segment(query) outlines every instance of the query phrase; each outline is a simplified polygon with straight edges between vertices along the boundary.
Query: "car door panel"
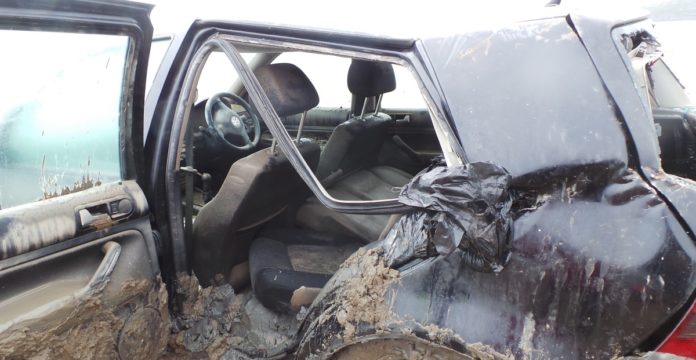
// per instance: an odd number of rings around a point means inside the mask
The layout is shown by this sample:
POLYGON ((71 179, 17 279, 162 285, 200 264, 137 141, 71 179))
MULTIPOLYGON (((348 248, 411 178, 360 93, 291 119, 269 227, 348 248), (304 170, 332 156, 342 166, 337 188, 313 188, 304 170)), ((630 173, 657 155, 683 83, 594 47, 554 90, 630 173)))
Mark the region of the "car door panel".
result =
MULTIPOLYGON (((155 345, 162 343, 168 328, 167 298, 159 279, 159 270, 145 196, 133 180, 89 189, 73 194, 3 210, 0 214, 0 244, 3 260, 0 260, 0 357, 23 357, 38 356, 43 351, 52 356, 62 356, 48 344, 33 345, 30 350, 21 346, 23 340, 16 338, 19 330, 23 335, 22 339, 49 338, 61 339, 68 333, 88 335, 102 342, 117 344, 121 341, 119 337, 122 329, 134 319, 156 310, 156 316, 148 316, 138 336, 149 336, 155 345), (112 204, 126 200, 132 204, 130 213, 125 214, 114 211, 116 219, 111 222, 101 220, 99 227, 91 226, 83 227, 79 212, 96 204, 112 204), (106 316, 110 320, 88 321, 99 314, 106 316)), ((116 356, 121 353, 128 354, 135 350, 130 344, 99 348, 84 350, 75 348, 76 354, 67 350, 70 356, 116 356)), ((156 351, 147 355, 158 353, 162 348, 155 346, 156 351)))
MULTIPOLYGON (((3 282, 19 285, 4 289, 0 305, 2 328, 8 328, 15 324, 32 319, 53 311, 60 311, 63 306, 72 306, 71 301, 78 302, 88 297, 122 285, 130 279, 150 279, 152 273, 150 267, 129 269, 128 265, 134 262, 124 260, 130 256, 138 260, 137 251, 143 251, 145 242, 141 234, 136 231, 128 230, 47 256, 0 272, 3 282), (43 276, 35 276, 39 272, 43 276)), ((119 302, 121 295, 112 292, 110 302, 119 302)))
POLYGON ((396 167, 411 174, 416 174, 428 165, 434 157, 442 153, 442 151, 427 110, 413 109, 382 109, 385 113, 389 114, 394 120, 387 130, 388 132, 385 142, 381 148, 378 158, 380 164, 396 167))
MULTIPOLYGON (((440 146, 434 130, 430 116, 427 110, 382 109, 396 121, 389 129, 390 136, 398 135, 406 144, 418 154, 428 158, 441 153, 440 146)), ((317 139, 328 139, 335 127, 349 118, 351 109, 345 108, 316 108, 307 112, 302 132, 307 137, 317 139)), ((283 123, 288 132, 292 135, 296 134, 302 114, 298 114, 283 118, 283 123)))
POLYGON ((430 157, 441 153, 441 148, 434 129, 432 123, 430 116, 427 110, 396 110, 384 109, 384 111, 392 116, 395 120, 393 125, 390 129, 390 134, 399 136, 403 141, 407 145, 416 152, 419 156, 430 157))
MULTIPOLYGON (((19 261, 21 255, 43 248, 85 235, 82 241, 88 241, 101 233, 94 230, 111 228, 116 225, 126 223, 133 219, 143 218, 148 212, 147 203, 143 193, 135 181, 124 181, 118 183, 108 184, 95 187, 76 193, 5 209, 0 214, 0 260, 9 260, 13 258, 11 263, 19 261), (85 211, 91 212, 88 216, 85 211)), ((0 265, 0 269, 7 267, 0 265)), ((77 245, 73 241, 72 246, 77 245)))
POLYGON ((48 49, 65 43, 71 47, 62 54, 44 57, 14 51, 9 64, 22 63, 28 68, 41 67, 43 76, 5 78, 8 87, 20 81, 19 97, 9 99, 10 115, 0 113, 1 168, 6 181, 0 187, 5 196, 0 212, 0 358, 114 358, 143 359, 156 357, 164 349, 169 327, 166 289, 161 281, 156 247, 146 197, 137 180, 142 171, 142 128, 145 75, 152 28, 149 18, 150 5, 124 2, 58 0, 49 2, 13 2, 0 5, 0 26, 11 47, 23 47, 23 42, 43 40, 48 49), (92 97, 85 101, 74 101, 84 94, 92 97), (108 109, 101 105, 101 98, 107 98, 108 109), (61 41, 49 45, 50 39, 61 41))

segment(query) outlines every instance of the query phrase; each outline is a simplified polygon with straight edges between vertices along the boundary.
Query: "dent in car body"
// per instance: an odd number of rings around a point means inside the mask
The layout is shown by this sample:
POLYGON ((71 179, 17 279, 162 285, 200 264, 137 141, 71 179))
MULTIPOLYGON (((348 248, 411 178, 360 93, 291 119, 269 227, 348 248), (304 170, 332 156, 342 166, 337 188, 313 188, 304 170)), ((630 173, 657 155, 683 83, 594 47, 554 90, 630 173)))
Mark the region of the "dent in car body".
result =
MULTIPOLYGON (((648 172, 652 184, 667 198, 669 202, 678 212, 683 220, 690 229, 696 228, 696 183, 692 180, 675 176, 661 172, 652 172, 648 172)), ((693 233, 692 229, 689 233, 693 233)))
MULTIPOLYGON (((583 174, 577 174, 542 191, 524 191, 517 200, 509 261, 501 271, 485 273, 471 267, 468 256, 463 250, 401 265, 398 281, 391 281, 383 294, 389 316, 378 323, 361 323, 351 333, 357 338, 382 333, 421 337, 467 353, 467 345, 481 343, 491 346, 494 354, 511 354, 516 357, 561 358, 607 358, 631 352, 683 306, 696 288, 696 247, 655 191, 630 169, 605 167, 604 172, 611 171, 614 176, 603 184, 582 182, 583 174), (442 329, 441 336, 430 337, 428 328, 442 329)), ((363 276, 355 267, 342 266, 315 303, 305 323, 310 331, 300 345, 301 352, 327 342, 337 349, 352 342, 352 338, 336 339, 324 334, 341 328, 340 321, 328 322, 322 319, 340 318, 336 302, 351 283, 345 279, 363 276)), ((585 167, 579 167, 579 172, 590 171, 585 167)), ((375 247, 388 245, 388 239, 375 247)))
POLYGON ((599 189, 587 188, 568 197, 570 182, 539 195, 541 200, 533 210, 522 211, 516 221, 510 261, 498 275, 475 272, 463 265, 465 258, 458 252, 403 272, 401 282, 395 287, 393 312, 411 317, 422 323, 433 323, 453 330, 468 342, 481 342, 492 346, 499 351, 511 350, 516 356, 539 356, 543 358, 606 358, 632 351, 670 316, 681 308, 694 290, 696 282, 696 264, 694 260, 694 244, 671 214, 666 204, 632 171, 628 170, 599 189))
MULTIPOLYGON (((639 149, 640 160, 650 162, 656 157, 643 154, 649 149, 655 150, 653 126, 629 126, 625 104, 640 104, 637 94, 624 91, 618 104, 611 96, 622 73, 612 77, 610 86, 606 88, 604 66, 595 66, 601 58, 588 56, 587 42, 581 42, 566 18, 539 20, 538 31, 486 32, 456 39, 438 39, 424 42, 445 89, 463 146, 471 160, 494 162, 507 168, 513 176, 513 188, 519 191, 510 260, 505 269, 495 276, 474 272, 463 266, 460 252, 403 273, 395 298, 395 312, 455 330, 467 342, 481 341, 501 351, 511 349, 514 354, 558 358, 610 357, 634 350, 686 304, 696 285, 696 252, 693 241, 671 209, 676 197, 668 195, 670 203, 629 166, 638 158, 633 151, 639 149), (457 56, 473 49, 480 39, 487 39, 485 50, 474 50, 479 59, 457 56), (474 78, 463 91, 454 91, 455 84, 465 80, 449 75, 459 73, 474 78), (513 60, 526 71, 498 66, 513 60), (636 146, 624 136, 630 128, 633 141, 653 140, 636 146), (500 107, 478 102, 481 98, 500 103, 500 107), (493 90, 495 96, 482 96, 493 90)), ((611 44, 610 32, 592 31, 593 41, 600 36, 611 44)), ((694 201, 693 183, 679 193, 694 201)), ((611 65, 623 65, 616 54, 611 65)), ((622 79, 626 88, 634 85, 622 79)))

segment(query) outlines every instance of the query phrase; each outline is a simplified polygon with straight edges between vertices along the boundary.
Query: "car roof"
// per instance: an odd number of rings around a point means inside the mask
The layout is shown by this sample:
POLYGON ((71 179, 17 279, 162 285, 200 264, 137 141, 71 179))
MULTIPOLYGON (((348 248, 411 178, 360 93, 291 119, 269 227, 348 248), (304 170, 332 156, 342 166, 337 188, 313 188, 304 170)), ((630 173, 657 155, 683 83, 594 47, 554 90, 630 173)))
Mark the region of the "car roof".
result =
POLYGON ((301 18, 287 17, 276 19, 272 18, 238 17, 225 21, 230 23, 253 25, 264 25, 315 32, 322 32, 335 33, 343 35, 353 35, 399 39, 418 39, 469 32, 475 30, 492 28, 506 24, 534 19, 556 17, 566 15, 554 7, 530 10, 523 13, 517 12, 505 15, 487 10, 480 11, 462 12, 457 11, 449 12, 430 7, 413 11, 390 13, 382 18, 377 12, 358 18, 348 16, 342 17, 336 17, 320 16, 308 22, 301 18), (438 21, 428 21, 435 17, 438 21))
POLYGON ((500 6, 484 6, 479 3, 475 6, 455 5, 451 2, 432 0, 427 2, 428 6, 366 0, 355 0, 347 2, 332 2, 328 3, 278 2, 270 6, 261 2, 220 2, 207 6, 205 1, 195 4, 161 3, 154 8, 152 18, 156 34, 185 32, 194 19, 231 24, 265 26, 306 31, 398 39, 421 39, 497 28, 508 24, 538 19, 566 16, 569 12, 568 8, 560 6, 531 6, 527 3, 498 1, 492 3, 500 6))

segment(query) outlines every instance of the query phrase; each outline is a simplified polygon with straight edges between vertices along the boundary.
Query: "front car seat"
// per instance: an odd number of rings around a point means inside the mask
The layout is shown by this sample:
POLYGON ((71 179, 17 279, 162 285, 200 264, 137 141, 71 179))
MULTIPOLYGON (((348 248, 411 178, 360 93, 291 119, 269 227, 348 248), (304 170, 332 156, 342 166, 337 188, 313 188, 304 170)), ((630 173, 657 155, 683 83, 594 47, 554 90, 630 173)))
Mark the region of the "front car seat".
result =
MULTIPOLYGON (((361 246, 361 241, 348 235, 328 234, 301 228, 289 227, 270 228, 266 227, 252 243, 249 254, 249 267, 253 292, 257 299, 266 307, 278 312, 289 312, 297 310, 300 306, 308 305, 345 259, 361 246)), ((313 87, 304 76, 293 76, 299 81, 279 83, 272 88, 273 92, 268 94, 269 98, 285 99, 289 101, 305 102, 296 94, 296 89, 313 87), (306 80, 307 84, 301 82, 306 80)), ((256 75, 264 88, 269 93, 269 87, 264 85, 290 76, 281 73, 299 71, 299 69, 280 64, 268 65, 269 70, 262 70, 277 73, 268 79, 264 73, 256 75)))
POLYGON ((306 229, 290 228, 265 229, 252 243, 249 264, 253 291, 258 300, 266 307, 277 312, 295 312, 302 306, 308 306, 321 289, 347 258, 362 245, 358 240, 344 235, 322 233, 306 229))
MULTIPOLYGON (((209 285, 216 274, 222 274, 228 281, 232 267, 247 260, 251 243, 257 233, 260 226, 280 214, 293 202, 299 202, 309 194, 309 190, 283 153, 267 147, 237 161, 231 167, 218 193, 200 211, 194 222, 192 268, 203 286, 209 285)), ((316 106, 320 100, 316 90, 301 70, 292 64, 273 64, 261 67, 256 71, 256 75, 278 115, 282 117, 303 112, 316 106), (291 93, 285 90, 292 89, 291 93)), ((319 145, 312 143, 300 143, 298 148, 308 165, 314 169, 318 162, 320 151, 319 145)))

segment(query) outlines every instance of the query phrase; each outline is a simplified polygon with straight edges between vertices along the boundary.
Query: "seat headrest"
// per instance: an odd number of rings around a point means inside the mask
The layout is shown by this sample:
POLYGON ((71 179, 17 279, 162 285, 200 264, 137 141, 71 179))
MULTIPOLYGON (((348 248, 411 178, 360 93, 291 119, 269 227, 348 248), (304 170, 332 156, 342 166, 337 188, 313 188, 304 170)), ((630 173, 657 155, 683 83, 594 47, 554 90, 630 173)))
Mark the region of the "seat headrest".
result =
POLYGON ((349 68, 347 81, 350 92, 357 96, 366 97, 377 96, 392 91, 396 88, 396 82, 393 68, 391 64, 382 62, 376 62, 354 59, 349 68))
POLYGON ((267 64, 255 70, 255 74, 261 86, 265 91, 277 114, 282 117, 295 114, 301 113, 317 106, 319 102, 319 97, 315 88, 307 77, 297 66, 288 63, 267 64))

